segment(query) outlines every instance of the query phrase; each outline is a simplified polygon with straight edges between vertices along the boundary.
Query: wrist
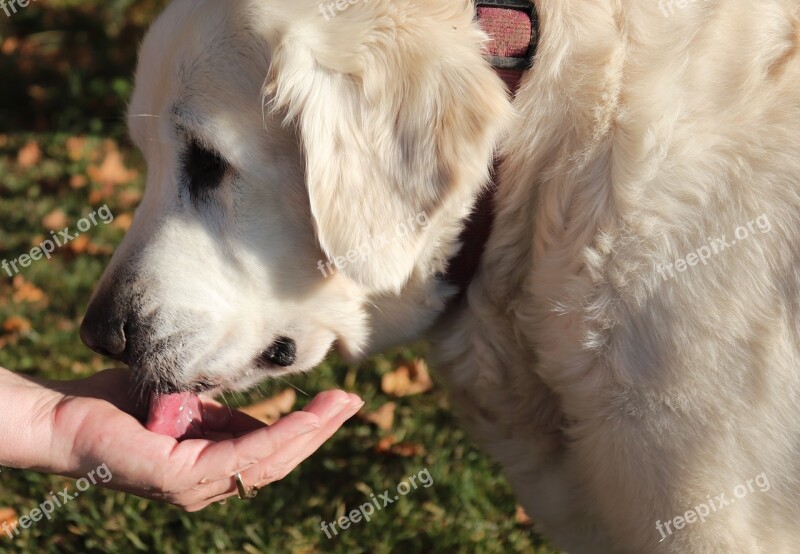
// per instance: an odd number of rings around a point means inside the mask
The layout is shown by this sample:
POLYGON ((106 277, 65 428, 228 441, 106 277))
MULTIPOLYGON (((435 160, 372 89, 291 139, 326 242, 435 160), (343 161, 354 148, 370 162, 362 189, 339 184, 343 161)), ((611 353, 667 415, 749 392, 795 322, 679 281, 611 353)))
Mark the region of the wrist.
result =
POLYGON ((0 414, 0 464, 18 468, 63 473, 69 456, 69 452, 59 452, 60 448, 56 443, 54 433, 54 423, 58 405, 65 399, 64 394, 48 386, 47 382, 34 379, 0 368, 0 406, 4 406, 0 414))

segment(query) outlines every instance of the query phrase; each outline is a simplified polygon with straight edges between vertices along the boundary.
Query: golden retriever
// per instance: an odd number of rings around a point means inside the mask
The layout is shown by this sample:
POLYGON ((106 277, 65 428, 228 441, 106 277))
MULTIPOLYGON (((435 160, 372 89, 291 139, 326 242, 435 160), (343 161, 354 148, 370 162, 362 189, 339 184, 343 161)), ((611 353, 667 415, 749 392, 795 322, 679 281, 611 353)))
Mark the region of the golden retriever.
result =
POLYGON ((142 47, 130 113, 130 132, 148 162, 147 191, 129 233, 99 285, 81 330, 87 345, 129 363, 154 392, 244 389, 271 375, 312 369, 333 345, 351 359, 429 332, 438 352, 438 370, 466 427, 503 468, 527 511, 557 546, 576 553, 613 552, 799 552, 800 542, 800 87, 798 1, 536 0, 541 32, 538 55, 513 102, 487 61, 472 2, 462 0, 368 0, 331 3, 317 0, 175 0, 153 26, 142 47), (493 156, 502 156, 492 232, 477 274, 463 296, 441 276, 461 247, 458 235, 483 188, 493 156))

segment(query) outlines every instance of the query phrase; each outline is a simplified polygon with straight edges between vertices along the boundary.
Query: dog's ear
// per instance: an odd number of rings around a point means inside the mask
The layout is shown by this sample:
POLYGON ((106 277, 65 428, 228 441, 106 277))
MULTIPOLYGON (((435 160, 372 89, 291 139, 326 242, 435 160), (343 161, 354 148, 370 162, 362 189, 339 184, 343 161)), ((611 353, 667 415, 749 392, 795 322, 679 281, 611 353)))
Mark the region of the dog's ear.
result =
POLYGON ((475 22, 471 2, 463 0, 363 0, 338 2, 295 0, 286 4, 284 28, 275 42, 267 94, 298 127, 306 155, 306 180, 318 239, 326 255, 348 276, 371 291, 400 291, 412 273, 421 252, 432 247, 429 229, 436 228, 436 221, 466 216, 476 194, 487 181, 494 148, 511 110, 505 88, 483 56, 484 35, 475 22))

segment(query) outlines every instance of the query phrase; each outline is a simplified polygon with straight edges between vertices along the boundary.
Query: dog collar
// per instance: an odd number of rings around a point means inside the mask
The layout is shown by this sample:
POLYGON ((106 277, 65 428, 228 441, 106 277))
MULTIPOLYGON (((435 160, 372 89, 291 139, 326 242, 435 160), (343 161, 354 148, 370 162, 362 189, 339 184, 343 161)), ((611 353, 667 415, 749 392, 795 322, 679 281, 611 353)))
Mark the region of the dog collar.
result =
MULTIPOLYGON (((476 4, 478 22, 491 39, 486 48, 491 63, 513 96, 517 93, 523 73, 532 67, 538 45, 539 31, 538 15, 532 0, 478 0, 476 4)), ((459 238, 462 246, 457 255, 449 261, 444 280, 458 287, 459 292, 453 300, 453 304, 463 295, 476 273, 492 228, 494 218, 495 196, 497 188, 495 178, 499 160, 495 160, 490 183, 478 198, 459 238)))
POLYGON ((478 23, 491 39, 487 46, 491 64, 515 95, 523 73, 532 67, 538 43, 538 14, 532 0, 477 0, 476 5, 478 23))

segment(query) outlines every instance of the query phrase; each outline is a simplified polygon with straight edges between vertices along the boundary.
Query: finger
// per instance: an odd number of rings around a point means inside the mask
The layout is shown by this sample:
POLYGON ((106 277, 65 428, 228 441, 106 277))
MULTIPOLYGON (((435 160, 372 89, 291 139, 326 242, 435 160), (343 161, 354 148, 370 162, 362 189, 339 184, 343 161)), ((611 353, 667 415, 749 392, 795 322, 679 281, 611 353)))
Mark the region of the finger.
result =
POLYGON ((202 398, 201 403, 203 415, 202 426, 204 431, 215 431, 227 433, 238 436, 266 427, 266 424, 238 410, 234 410, 215 401, 207 398, 202 398))
POLYGON ((351 395, 351 403, 348 408, 338 414, 316 432, 299 438, 263 461, 242 473, 246 483, 255 485, 260 487, 283 478, 301 463, 315 452, 341 428, 344 423, 356 414, 364 404, 357 395, 351 395))
MULTIPOLYGON (((301 462, 315 451, 340 428, 343 423, 358 411, 363 403, 356 395, 348 395, 349 402, 343 406, 331 405, 323 401, 313 402, 306 409, 316 410, 324 424, 316 431, 306 436, 302 436, 286 445, 281 451, 291 451, 292 453, 270 465, 265 460, 249 469, 242 468, 243 480, 248 486, 255 485, 262 486, 266 483, 274 481, 284 476, 301 462), (297 447, 298 442, 301 446, 297 447)), ((208 503, 221 500, 238 492, 233 477, 234 472, 215 483, 211 483, 206 491, 209 496, 208 503)))
POLYGON ((242 437, 227 441, 215 443, 204 441, 185 441, 176 447, 176 456, 193 456, 190 466, 190 475, 196 477, 198 483, 207 483, 226 478, 270 456, 301 435, 313 432, 325 424, 328 420, 349 405, 350 397, 342 391, 330 391, 319 394, 312 403, 311 410, 296 412, 284 417, 273 425, 250 433, 242 437))
MULTIPOLYGON (((316 432, 306 435, 291 443, 274 455, 242 472, 242 477, 245 484, 251 486, 263 487, 271 483, 282 479, 316 451, 349 419, 363 406, 363 402, 355 395, 351 395, 352 403, 344 410, 335 416, 316 432)), ((232 479, 228 481, 220 481, 221 489, 218 495, 209 500, 212 502, 220 500, 237 493, 235 483, 232 479)))
POLYGON ((136 382, 133 374, 129 369, 115 368, 99 372, 85 379, 65 382, 54 382, 51 387, 73 396, 94 398, 107 401, 119 409, 141 420, 147 416, 147 404, 140 401, 132 392, 136 390, 136 382))

